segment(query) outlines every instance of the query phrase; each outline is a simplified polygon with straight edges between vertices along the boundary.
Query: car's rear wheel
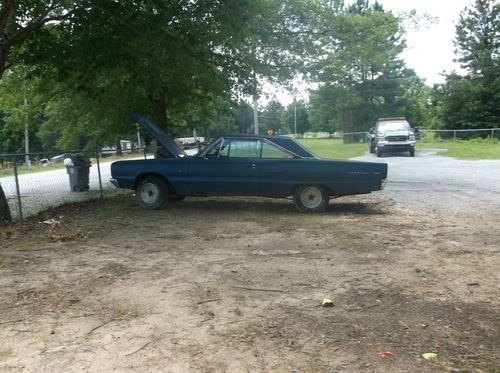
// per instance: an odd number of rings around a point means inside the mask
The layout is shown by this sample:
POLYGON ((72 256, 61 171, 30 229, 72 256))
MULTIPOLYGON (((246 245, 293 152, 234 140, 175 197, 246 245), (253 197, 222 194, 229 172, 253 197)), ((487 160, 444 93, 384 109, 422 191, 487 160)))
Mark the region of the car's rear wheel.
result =
POLYGON ((302 212, 320 212, 325 210, 328 203, 329 197, 324 188, 320 186, 312 185, 306 185, 297 187, 294 192, 293 198, 296 209, 302 212))
POLYGON ((157 209, 161 207, 168 198, 168 189, 167 185, 163 179, 159 177, 155 176, 148 176, 148 177, 140 181, 136 189, 135 196, 138 203, 141 207, 148 209, 157 209))

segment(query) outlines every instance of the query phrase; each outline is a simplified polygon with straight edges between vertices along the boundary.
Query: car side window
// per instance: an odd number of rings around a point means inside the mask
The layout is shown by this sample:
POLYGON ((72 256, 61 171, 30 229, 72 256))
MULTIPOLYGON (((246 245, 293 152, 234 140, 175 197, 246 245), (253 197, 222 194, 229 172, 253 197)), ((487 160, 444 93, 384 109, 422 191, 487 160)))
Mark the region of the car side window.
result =
POLYGON ((294 157, 290 154, 281 150, 274 146, 266 142, 262 142, 261 157, 264 158, 292 158, 294 157))
MULTIPOLYGON (((258 158, 258 140, 236 139, 231 139, 228 145, 228 152, 227 156, 231 158, 258 158)), ((226 141, 224 141, 224 145, 226 145, 226 141)))
POLYGON ((218 142, 218 143, 205 153, 205 157, 210 158, 215 158, 219 157, 220 152, 221 148, 221 141, 218 142))

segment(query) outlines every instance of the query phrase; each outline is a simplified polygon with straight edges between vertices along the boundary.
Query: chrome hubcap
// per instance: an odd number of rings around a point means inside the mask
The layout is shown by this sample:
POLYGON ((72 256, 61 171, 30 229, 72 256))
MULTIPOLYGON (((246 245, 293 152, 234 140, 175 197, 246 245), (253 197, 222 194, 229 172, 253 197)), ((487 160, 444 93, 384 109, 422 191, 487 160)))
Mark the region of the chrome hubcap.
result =
POLYGON ((157 201, 159 195, 159 191, 158 187, 154 184, 150 183, 147 183, 141 186, 140 195, 142 201, 147 204, 151 204, 157 201))
POLYGON ((322 194, 320 190, 316 187, 308 187, 301 191, 300 198, 301 202, 304 206, 305 207, 311 209, 317 208, 322 202, 322 194))

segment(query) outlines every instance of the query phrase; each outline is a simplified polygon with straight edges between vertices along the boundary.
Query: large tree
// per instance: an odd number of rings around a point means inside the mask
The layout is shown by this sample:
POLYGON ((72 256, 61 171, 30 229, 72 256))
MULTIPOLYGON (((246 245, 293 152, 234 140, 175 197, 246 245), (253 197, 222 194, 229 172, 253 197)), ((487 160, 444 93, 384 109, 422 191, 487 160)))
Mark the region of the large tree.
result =
POLYGON ((405 46, 401 21, 390 12, 386 12, 376 1, 372 6, 366 0, 360 0, 346 8, 332 8, 323 15, 325 33, 318 41, 323 55, 316 67, 315 76, 321 87, 312 94, 312 119, 314 127, 330 131, 339 130, 350 132, 366 130, 378 115, 402 115, 396 98, 404 95, 404 82, 415 75, 413 71, 406 69, 400 55, 405 46))
POLYGON ((455 41, 457 60, 465 71, 466 75, 460 75, 454 72, 448 75, 444 84, 436 88, 436 97, 442 109, 442 123, 444 128, 486 128, 497 127, 500 120, 500 69, 500 4, 492 0, 476 0, 473 6, 463 11, 457 24, 455 41))
POLYGON ((473 7, 467 8, 463 11, 456 27, 456 35, 455 42, 457 59, 466 70, 470 73, 481 77, 488 81, 497 79, 499 75, 500 49, 500 4, 493 0, 476 0, 473 7))
POLYGON ((52 101, 45 134, 57 130, 64 135, 66 143, 82 134, 96 134, 95 138, 103 140, 123 131, 127 113, 137 111, 152 117, 165 130, 176 132, 175 126, 189 125, 185 118, 194 117, 198 111, 214 110, 220 98, 227 101, 236 94, 258 95, 258 81, 266 78, 274 82, 290 79, 294 72, 302 67, 309 54, 310 36, 308 20, 313 17, 315 1, 277 0, 259 0, 165 1, 143 0, 137 1, 87 0, 78 2, 80 6, 61 22, 47 25, 27 39, 16 55, 16 59, 28 65, 37 67, 36 74, 45 76, 43 89, 52 101), (58 128, 64 121, 57 118, 68 118, 66 127, 58 128))
POLYGON ((53 22, 58 22, 70 17, 78 2, 69 0, 0 0, 0 80, 5 70, 13 65, 15 61, 9 59, 11 49, 20 44, 35 31, 39 30, 48 23, 53 22))

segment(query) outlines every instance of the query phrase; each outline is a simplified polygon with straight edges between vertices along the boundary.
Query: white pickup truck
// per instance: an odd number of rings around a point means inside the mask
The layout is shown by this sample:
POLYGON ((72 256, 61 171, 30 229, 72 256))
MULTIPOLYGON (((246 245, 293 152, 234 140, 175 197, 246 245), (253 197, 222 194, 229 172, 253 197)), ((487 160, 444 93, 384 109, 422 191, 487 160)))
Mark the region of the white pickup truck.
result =
POLYGON ((404 117, 395 117, 391 118, 379 118, 375 126, 368 131, 368 136, 370 151, 372 153, 376 153, 377 157, 381 157, 383 153, 392 152, 408 152, 412 158, 415 154, 415 148, 416 144, 415 137, 415 131, 404 117))

